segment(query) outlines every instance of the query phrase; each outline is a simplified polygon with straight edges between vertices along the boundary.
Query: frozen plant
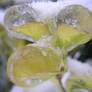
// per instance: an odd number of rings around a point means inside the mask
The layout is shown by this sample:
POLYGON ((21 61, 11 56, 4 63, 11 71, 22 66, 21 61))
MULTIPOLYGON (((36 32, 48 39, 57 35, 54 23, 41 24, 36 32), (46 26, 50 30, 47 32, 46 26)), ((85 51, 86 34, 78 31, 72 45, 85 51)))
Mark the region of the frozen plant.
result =
POLYGON ((59 4, 57 3, 53 3, 51 8, 48 9, 48 3, 39 2, 38 4, 37 1, 35 5, 34 1, 33 3, 26 3, 14 6, 9 9, 6 13, 4 23, 5 21, 5 26, 10 36, 15 37, 21 39, 29 40, 30 44, 27 45, 17 49, 15 49, 13 53, 8 60, 7 68, 7 72, 8 76, 13 83, 22 87, 32 87, 42 83, 53 77, 57 79, 63 91, 64 92, 71 92, 76 89, 85 89, 92 90, 92 78, 91 76, 92 72, 88 72, 87 75, 74 71, 75 74, 65 81, 66 87, 65 89, 61 81, 61 78, 62 80, 64 74, 69 71, 69 69, 67 61, 68 52, 80 45, 84 44, 90 40, 91 40, 92 36, 92 12, 83 6, 77 4, 69 5, 61 9, 57 7, 54 6, 59 4), (47 11, 41 11, 36 5, 43 5, 41 6, 47 11), (53 13, 50 12, 53 11, 53 13))

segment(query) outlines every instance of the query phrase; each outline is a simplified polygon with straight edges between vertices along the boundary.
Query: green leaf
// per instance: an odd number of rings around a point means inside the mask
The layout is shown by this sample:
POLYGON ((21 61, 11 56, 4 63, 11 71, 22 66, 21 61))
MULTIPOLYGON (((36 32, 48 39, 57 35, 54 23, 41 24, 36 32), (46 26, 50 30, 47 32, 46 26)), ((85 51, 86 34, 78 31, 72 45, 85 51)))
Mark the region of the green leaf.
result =
POLYGON ((70 49, 71 47, 73 47, 73 46, 75 47, 79 45, 83 44, 89 41, 91 39, 92 35, 85 32, 81 30, 78 30, 77 29, 70 26, 64 25, 64 24, 61 25, 58 28, 56 32, 56 33, 58 37, 58 42, 61 42, 61 43, 58 43, 60 45, 60 47, 63 47, 64 46, 65 48, 70 49), (60 44, 61 44, 61 45, 60 44))
POLYGON ((10 57, 8 61, 7 72, 9 77, 12 82, 20 86, 25 87, 31 87, 39 84, 58 74, 61 74, 60 70, 62 66, 63 68, 64 66, 63 61, 60 56, 57 55, 52 49, 44 47, 27 46, 25 46, 23 47, 14 52, 10 57))
POLYGON ((17 33, 20 33, 25 35, 26 36, 31 38, 35 41, 39 40, 42 36, 49 36, 50 34, 48 27, 48 26, 39 22, 40 23, 34 22, 32 23, 31 21, 31 23, 22 25, 22 26, 17 27, 13 28, 11 28, 11 30, 17 33))
POLYGON ((88 77, 84 76, 83 77, 79 76, 81 77, 77 76, 76 77, 69 79, 66 81, 66 85, 68 89, 68 92, 71 92, 76 89, 85 89, 92 90, 92 79, 88 77))

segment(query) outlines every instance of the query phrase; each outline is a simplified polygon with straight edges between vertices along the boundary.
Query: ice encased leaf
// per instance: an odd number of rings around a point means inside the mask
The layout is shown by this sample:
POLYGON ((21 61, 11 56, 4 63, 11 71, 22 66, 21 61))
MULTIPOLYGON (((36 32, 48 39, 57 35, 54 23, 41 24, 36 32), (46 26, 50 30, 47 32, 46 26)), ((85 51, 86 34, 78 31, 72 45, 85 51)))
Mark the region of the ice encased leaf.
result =
POLYGON ((49 28, 45 20, 40 18, 42 17, 40 16, 42 12, 41 13, 38 9, 38 11, 31 5, 33 4, 27 3, 26 4, 16 5, 12 7, 9 9, 8 10, 6 13, 4 21, 5 25, 5 26, 7 29, 10 36, 15 37, 20 39, 24 39, 28 40, 33 41, 39 40, 41 37, 45 35, 46 37, 49 33, 50 36, 49 28))
POLYGON ((68 61, 69 72, 67 76, 65 84, 66 86, 67 92, 73 92, 73 90, 80 89, 86 89, 91 91, 92 89, 92 66, 91 66, 87 63, 81 63, 80 61, 70 58, 68 58, 69 62, 68 61))
POLYGON ((32 22, 18 27, 12 28, 11 31, 14 32, 24 34, 24 35, 33 39, 33 41, 37 41, 38 40, 42 38, 40 37, 46 36, 50 36, 50 33, 47 25, 43 24, 39 22, 32 22))
POLYGON ((61 57, 58 56, 52 49, 44 47, 30 46, 25 46, 15 51, 10 57, 8 61, 7 72, 9 77, 12 82, 20 86, 27 87, 31 87, 37 85, 54 76, 61 73, 60 70, 62 66, 63 68, 63 62, 61 58, 61 57))
POLYGON ((79 30, 70 26, 68 26, 63 24, 59 26, 56 32, 57 36, 58 36, 57 43, 56 44, 60 47, 62 48, 63 46, 69 51, 78 46, 86 43, 90 40, 92 36, 90 36, 92 35, 88 33, 83 31, 84 30, 79 30))
POLYGON ((38 12, 32 8, 31 4, 29 3, 24 4, 16 5, 8 9, 5 15, 4 20, 4 24, 6 29, 7 29, 9 36, 15 37, 20 39, 24 39, 28 40, 33 41, 33 39, 24 35, 25 34, 21 34, 14 32, 11 31, 11 28, 17 27, 28 23, 31 22, 35 22, 38 20, 36 19, 38 16, 38 12))
POLYGON ((64 24, 69 25, 80 30, 82 30, 89 33, 92 33, 92 13, 86 8, 80 5, 68 5, 70 6, 66 6, 63 10, 61 10, 57 17, 57 24, 59 25, 64 24))
POLYGON ((82 76, 78 76, 71 78, 66 81, 66 85, 68 89, 68 92, 72 92, 74 90, 79 89, 83 89, 92 90, 92 78, 91 78, 84 76, 80 77, 82 76))

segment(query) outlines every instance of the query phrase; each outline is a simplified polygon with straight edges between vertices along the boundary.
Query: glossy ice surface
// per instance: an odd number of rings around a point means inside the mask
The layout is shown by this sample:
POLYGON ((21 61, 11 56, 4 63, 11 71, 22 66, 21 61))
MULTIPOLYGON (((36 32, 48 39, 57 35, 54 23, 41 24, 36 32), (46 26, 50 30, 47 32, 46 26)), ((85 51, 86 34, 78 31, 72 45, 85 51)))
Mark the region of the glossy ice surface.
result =
POLYGON ((52 77, 58 74, 60 74, 60 68, 63 67, 63 63, 61 58, 52 50, 48 48, 42 47, 26 46, 24 47, 23 47, 14 52, 10 57, 8 61, 7 72, 9 77, 12 82, 20 86, 28 87, 33 86, 39 84, 44 81, 47 80, 52 77))
POLYGON ((57 23, 58 25, 63 24, 69 25, 73 27, 79 29, 77 30, 82 30, 89 33, 92 33, 92 13, 86 8, 80 5, 68 5, 70 6, 65 6, 67 7, 60 11, 60 13, 58 15, 57 19, 57 23))
POLYGON ((31 6, 30 4, 23 4, 19 5, 16 5, 8 9, 8 10, 5 16, 4 21, 6 28, 8 28, 9 31, 9 28, 11 28, 19 26, 27 23, 36 21, 37 13, 31 6))
POLYGON ((87 42, 91 39, 92 35, 81 30, 79 30, 70 26, 69 26, 62 24, 63 25, 59 26, 56 32, 57 36, 58 36, 58 40, 57 40, 59 43, 59 45, 62 49, 63 45, 67 50, 70 50, 74 48, 79 45, 84 44, 87 42))

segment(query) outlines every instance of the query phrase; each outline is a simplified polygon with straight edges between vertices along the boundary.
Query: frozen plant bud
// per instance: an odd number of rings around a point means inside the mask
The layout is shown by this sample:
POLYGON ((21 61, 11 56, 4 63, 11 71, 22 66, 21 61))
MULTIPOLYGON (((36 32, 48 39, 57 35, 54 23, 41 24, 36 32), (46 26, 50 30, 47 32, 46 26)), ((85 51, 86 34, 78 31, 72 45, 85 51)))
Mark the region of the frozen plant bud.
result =
POLYGON ((20 86, 25 87, 30 87, 35 86, 47 80, 52 77, 58 75, 56 74, 60 74, 64 71, 60 72, 61 67, 65 67, 63 66, 63 62, 61 58, 61 57, 58 56, 52 49, 44 47, 30 46, 25 46, 21 48, 16 50, 10 57, 8 61, 7 71, 8 75, 8 76, 12 82, 20 86))

